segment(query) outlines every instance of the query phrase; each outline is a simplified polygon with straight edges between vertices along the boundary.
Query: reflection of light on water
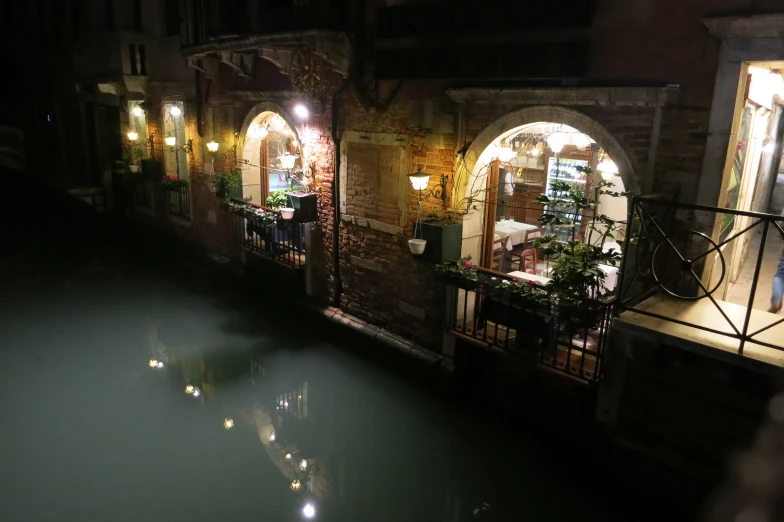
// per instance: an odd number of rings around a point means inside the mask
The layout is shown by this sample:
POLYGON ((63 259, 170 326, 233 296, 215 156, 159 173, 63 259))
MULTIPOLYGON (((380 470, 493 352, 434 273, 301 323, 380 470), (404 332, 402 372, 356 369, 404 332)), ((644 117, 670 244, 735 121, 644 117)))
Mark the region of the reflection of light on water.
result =
POLYGON ((193 395, 194 397, 198 397, 200 394, 201 393, 199 389, 197 388, 193 390, 193 395))
POLYGON ((303 459, 300 464, 300 468, 303 470, 305 470, 306 469, 308 464, 306 459, 303 459))
POLYGON ((194 386, 189 384, 190 385, 186 385, 185 389, 185 393, 187 394, 191 394, 194 393, 195 389, 194 386))
POLYGON ((234 426, 234 422, 232 418, 230 417, 226 417, 224 421, 224 426, 226 429, 230 429, 234 426))
POLYGON ((284 405, 285 408, 288 408, 289 404, 288 402, 285 402, 284 405))
POLYGON ((300 481, 295 479, 291 483, 290 489, 293 491, 299 491, 301 488, 301 483, 300 481))
POLYGON ((288 452, 285 456, 286 459, 288 460, 292 458, 292 455, 289 453, 288 452))
POLYGON ((274 432, 272 432, 269 437, 269 440, 272 442, 274 442, 276 438, 276 436, 274 432))
POLYGON ((152 367, 157 367, 159 363, 156 358, 153 358, 149 360, 149 366, 152 367))
POLYGON ((304 506, 303 511, 303 515, 307 518, 313 518, 315 515, 315 507, 310 503, 309 503, 304 506))

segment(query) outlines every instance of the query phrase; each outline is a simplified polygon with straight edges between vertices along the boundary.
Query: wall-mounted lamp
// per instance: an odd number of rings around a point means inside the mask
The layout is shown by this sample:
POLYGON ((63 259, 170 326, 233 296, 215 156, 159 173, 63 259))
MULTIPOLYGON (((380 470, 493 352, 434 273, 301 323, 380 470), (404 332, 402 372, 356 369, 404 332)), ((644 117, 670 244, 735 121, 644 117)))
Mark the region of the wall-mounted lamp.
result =
POLYGON ((420 203, 425 197, 435 197, 441 199, 442 201, 446 200, 446 184, 449 176, 441 175, 439 183, 431 190, 426 190, 428 186, 431 174, 424 172, 419 168, 418 171, 408 175, 413 188, 419 193, 419 199, 420 203))
POLYGON ((206 144, 206 145, 209 152, 217 152, 219 145, 216 141, 211 141, 206 144))
POLYGON ((293 108, 294 113, 298 118, 303 119, 307 119, 309 116, 309 112, 306 106, 302 104, 298 104, 293 108))
POLYGON ((143 114, 143 111, 141 107, 137 105, 133 108, 132 113, 134 116, 139 117, 143 114))
POLYGON ((567 138, 565 134, 560 132, 556 132, 547 136, 546 141, 553 153, 560 153, 567 142, 567 138))
POLYGON ((174 147, 176 144, 176 137, 174 136, 167 136, 169 137, 165 137, 165 142, 167 146, 174 147))
POLYGON ((607 181, 618 175, 619 171, 617 166, 609 157, 605 156, 600 162, 597 166, 597 170, 601 173, 603 179, 607 181))
POLYGON ((177 118, 182 114, 182 110, 176 105, 175 105, 171 107, 169 112, 172 117, 176 119, 177 118))
POLYGON ((138 140, 138 133, 134 131, 129 131, 127 134, 127 136, 130 141, 134 141, 134 142, 138 140))
POLYGON ((287 152, 277 158, 280 162, 283 169, 289 170, 293 169, 295 165, 296 161, 299 157, 298 155, 293 155, 287 152))

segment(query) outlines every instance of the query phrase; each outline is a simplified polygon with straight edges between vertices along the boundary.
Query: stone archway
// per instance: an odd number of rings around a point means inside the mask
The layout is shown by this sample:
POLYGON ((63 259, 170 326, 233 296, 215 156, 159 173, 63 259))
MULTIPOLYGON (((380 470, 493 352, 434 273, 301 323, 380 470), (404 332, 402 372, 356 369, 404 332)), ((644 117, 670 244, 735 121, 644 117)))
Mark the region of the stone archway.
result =
MULTIPOLYGON (((516 110, 501 117, 483 129, 470 144, 456 170, 455 191, 453 201, 472 201, 465 196, 469 196, 476 190, 481 190, 486 184, 485 169, 488 158, 486 153, 491 145, 501 137, 509 137, 522 127, 537 123, 551 123, 564 124, 589 136, 604 149, 616 164, 626 190, 637 190, 640 185, 640 180, 634 169, 629 156, 615 137, 602 125, 593 119, 579 112, 569 108, 551 105, 537 105, 516 110)), ((484 233, 483 212, 484 203, 468 203, 463 220, 463 256, 470 255, 478 259, 482 237, 484 233)))
POLYGON ((627 190, 637 189, 640 185, 638 177, 633 168, 631 160, 621 145, 604 126, 587 116, 577 111, 564 107, 543 105, 523 108, 512 112, 498 119, 486 127, 473 141, 467 150, 463 160, 462 170, 468 173, 475 173, 478 160, 486 149, 501 136, 510 132, 522 126, 540 122, 548 122, 565 124, 590 136, 602 147, 618 166, 619 173, 627 190))

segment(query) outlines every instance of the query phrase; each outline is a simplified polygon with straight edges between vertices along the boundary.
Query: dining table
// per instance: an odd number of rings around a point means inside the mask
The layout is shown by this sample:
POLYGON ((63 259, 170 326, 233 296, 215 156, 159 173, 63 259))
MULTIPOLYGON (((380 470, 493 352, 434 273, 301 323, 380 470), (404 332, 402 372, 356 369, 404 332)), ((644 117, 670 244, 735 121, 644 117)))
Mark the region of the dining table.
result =
POLYGON ((514 245, 524 243, 528 231, 538 228, 538 226, 509 220, 502 220, 495 223, 495 239, 509 238, 506 248, 508 251, 512 251, 514 245))
MULTIPOLYGON (((604 291, 611 292, 616 288, 619 272, 619 267, 600 263, 599 268, 605 274, 604 281, 604 291)), ((534 280, 542 284, 546 284, 550 279, 548 276, 549 272, 552 268, 541 271, 540 275, 536 276, 522 272, 512 272, 508 274, 509 276, 522 278, 528 280, 534 280)))

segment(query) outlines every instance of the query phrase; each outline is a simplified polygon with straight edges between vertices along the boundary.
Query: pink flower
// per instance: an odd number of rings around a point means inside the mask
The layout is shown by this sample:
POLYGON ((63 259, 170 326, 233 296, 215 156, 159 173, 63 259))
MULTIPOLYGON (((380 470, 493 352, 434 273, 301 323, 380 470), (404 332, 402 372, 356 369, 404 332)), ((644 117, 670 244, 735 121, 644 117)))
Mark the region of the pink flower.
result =
POLYGON ((536 285, 535 281, 531 280, 528 281, 529 287, 534 288, 536 287, 536 285))
POLYGON ((472 268, 473 264, 472 261, 465 261, 464 264, 465 267, 469 269, 472 268))
POLYGON ((517 283, 520 283, 521 281, 521 279, 519 278, 515 278, 515 280, 513 280, 517 283))

